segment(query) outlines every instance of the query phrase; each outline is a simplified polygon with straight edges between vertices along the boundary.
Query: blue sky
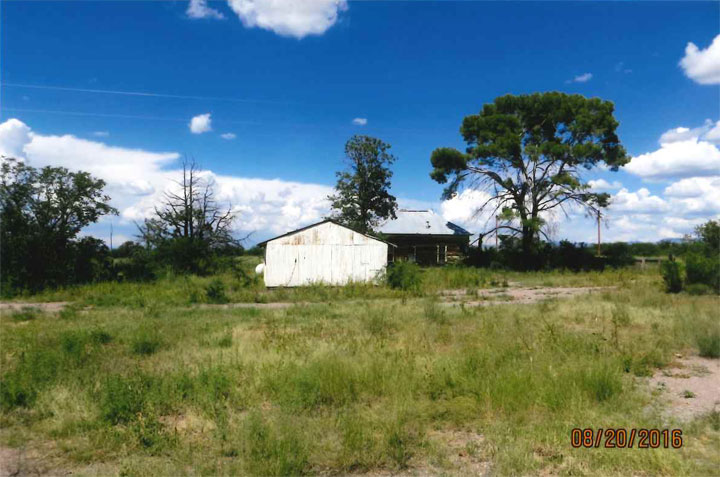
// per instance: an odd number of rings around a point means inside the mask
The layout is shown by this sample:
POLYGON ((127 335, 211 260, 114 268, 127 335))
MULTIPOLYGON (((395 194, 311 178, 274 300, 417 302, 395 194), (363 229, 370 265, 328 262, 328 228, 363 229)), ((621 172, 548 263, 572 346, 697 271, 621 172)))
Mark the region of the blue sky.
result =
MULTIPOLYGON (((692 196, 666 192, 681 180, 699 180, 709 195, 692 200, 714 201, 718 172, 713 128, 719 119, 720 89, 714 79, 717 55, 710 47, 719 32, 720 4, 716 2, 339 2, 315 0, 303 11, 294 11, 282 1, 258 0, 253 8, 244 1, 194 2, 141 1, 3 2, 1 14, 1 121, 5 126, 5 144, 0 130, 0 149, 25 157, 33 165, 55 164, 82 167, 121 183, 113 189, 125 214, 113 220, 126 236, 132 235, 132 223, 163 188, 153 180, 140 184, 151 174, 175 170, 174 154, 190 154, 215 175, 225 194, 244 215, 238 227, 262 237, 308 221, 321 214, 323 189, 334 184, 334 172, 342 166, 342 145, 352 133, 369 134, 390 142, 397 157, 392 191, 407 205, 432 207, 477 230, 483 229, 459 209, 472 209, 472 202, 442 205, 438 198, 443 187, 429 180, 429 155, 438 146, 464 147, 458 131, 461 120, 501 94, 556 90, 604 98, 615 102, 621 140, 632 155, 659 154, 637 162, 632 173, 595 171, 587 177, 622 183, 611 189, 625 205, 607 225, 609 236, 624 239, 655 239, 683 234, 697 222, 720 214, 710 203, 688 208, 682 201, 692 196), (686 148, 662 151, 660 135, 678 127, 703 129, 694 138, 701 170, 682 170, 686 148), (112 168, 93 170, 93 162, 130 161, 132 151, 168 154, 143 158, 156 166, 121 179, 112 168), (192 117, 210 113, 210 130, 196 135, 187 127, 192 117), (74 160, 72 138, 86 140, 77 147, 91 147, 95 156, 74 160), (690 42, 700 51, 686 68, 680 65, 690 42), (20 129, 14 118, 25 127, 26 143, 11 142, 20 129), (65 139, 64 157, 48 138, 65 139), (633 216, 642 214, 645 225, 642 230, 622 225, 638 223, 633 216), (680 163, 658 173, 658 161, 680 163), (365 125, 353 124, 355 117, 367 120, 365 125), (247 183, 249 178, 275 181, 247 183)), ((580 216, 575 226, 559 225, 558 237, 590 241, 594 232, 580 216)), ((106 227, 93 228, 100 236, 106 227)))

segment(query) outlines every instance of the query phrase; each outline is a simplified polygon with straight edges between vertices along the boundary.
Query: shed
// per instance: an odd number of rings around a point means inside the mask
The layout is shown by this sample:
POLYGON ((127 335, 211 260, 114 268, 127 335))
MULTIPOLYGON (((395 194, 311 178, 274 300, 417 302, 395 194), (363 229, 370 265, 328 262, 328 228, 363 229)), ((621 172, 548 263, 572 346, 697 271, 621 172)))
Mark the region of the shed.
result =
POLYGON ((367 282, 373 280, 384 271, 387 264, 388 248, 390 244, 375 237, 357 232, 330 219, 322 221, 268 240, 257 245, 265 247, 265 258, 264 279, 267 287, 293 287, 321 283, 333 285, 342 285, 352 282, 367 282))
POLYGON ((396 213, 396 218, 388 220, 381 224, 378 230, 383 236, 397 246, 390 249, 389 261, 408 260, 424 265, 436 265, 459 261, 467 254, 471 233, 463 228, 446 220, 440 215, 431 210, 418 210, 398 209, 396 213))

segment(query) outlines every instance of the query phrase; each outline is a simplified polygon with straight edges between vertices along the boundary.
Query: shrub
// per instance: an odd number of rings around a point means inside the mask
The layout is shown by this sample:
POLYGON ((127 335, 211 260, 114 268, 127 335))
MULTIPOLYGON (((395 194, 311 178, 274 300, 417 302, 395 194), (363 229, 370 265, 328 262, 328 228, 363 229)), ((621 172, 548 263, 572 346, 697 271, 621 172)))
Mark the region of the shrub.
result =
POLYGON ((96 330, 91 333, 90 337, 93 342, 99 344, 109 344, 112 340, 112 336, 108 332, 101 330, 96 330))
POLYGON ((150 355, 155 353, 161 344, 159 337, 156 333, 148 330, 142 330, 133 340, 131 344, 132 353, 139 355, 150 355))
POLYGON ((443 324, 447 322, 447 318, 445 312, 437 302, 436 300, 428 300, 424 307, 424 312, 425 318, 432 322, 439 324, 443 324))
POLYGON ((720 358, 720 330, 716 329, 714 330, 709 330, 703 333, 699 333, 696 337, 696 342, 698 346, 700 356, 708 358, 720 358))
POLYGON ((682 264, 674 260, 671 255, 670 260, 662 262, 661 269, 662 276, 665 283, 666 291, 670 293, 679 293, 683 288, 683 278, 684 272, 682 264))
POLYGON ((694 283, 688 284, 685 288, 686 292, 691 295, 704 295, 711 294, 713 291, 711 287, 705 284, 701 283, 694 283))
POLYGON ((205 288, 205 292, 208 303, 221 304, 228 303, 229 301, 225 291, 225 287, 221 280, 217 279, 213 279, 205 288))
POLYGON ((108 377, 101 390, 100 403, 101 415, 103 419, 111 424, 117 424, 130 422, 143 410, 145 393, 150 383, 148 379, 143 377, 131 378, 116 375, 112 375, 108 377))
POLYGON ((685 258, 685 264, 687 280, 687 284, 701 284, 713 289, 717 292, 720 292, 720 258, 708 256, 698 253, 688 253, 685 258))
POLYGON ((244 424, 243 428, 244 458, 250 474, 259 475, 300 475, 305 473, 308 465, 308 455, 307 450, 303 444, 301 435, 296 429, 285 426, 279 428, 266 420, 258 413, 252 413, 244 424))
POLYGON ((415 291, 419 290, 422 280, 420 268, 417 264, 405 261, 399 261, 390 265, 387 270, 386 280, 388 285, 394 289, 399 289, 407 291, 415 291))

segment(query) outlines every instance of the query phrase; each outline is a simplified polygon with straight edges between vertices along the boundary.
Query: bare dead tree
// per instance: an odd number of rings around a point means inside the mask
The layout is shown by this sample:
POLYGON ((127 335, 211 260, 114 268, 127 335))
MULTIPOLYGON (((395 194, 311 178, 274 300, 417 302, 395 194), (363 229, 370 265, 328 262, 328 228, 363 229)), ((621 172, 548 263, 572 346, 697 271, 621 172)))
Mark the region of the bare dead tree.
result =
POLYGON ((205 242, 212 248, 235 245, 239 243, 232 235, 231 231, 234 215, 230 206, 225 209, 220 206, 215 198, 215 181, 202 176, 196 160, 184 158, 182 168, 182 178, 176 182, 178 189, 166 192, 161 205, 155 208, 155 217, 146 220, 138 226, 142 238, 148 246, 152 247, 167 239, 183 238, 205 242))

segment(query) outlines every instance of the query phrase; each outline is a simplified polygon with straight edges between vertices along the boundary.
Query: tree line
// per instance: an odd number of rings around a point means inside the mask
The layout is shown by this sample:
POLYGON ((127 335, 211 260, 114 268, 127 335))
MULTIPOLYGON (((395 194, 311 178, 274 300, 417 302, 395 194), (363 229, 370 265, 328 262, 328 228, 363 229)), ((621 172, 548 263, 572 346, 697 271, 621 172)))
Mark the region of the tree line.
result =
POLYGON ((104 193, 105 182, 85 172, 74 172, 62 167, 45 167, 37 169, 13 158, 2 157, 0 176, 0 282, 3 297, 26 291, 36 292, 45 288, 107 280, 149 280, 164 272, 206 274, 234 265, 233 257, 244 252, 241 241, 232 235, 233 214, 231 208, 223 208, 216 202, 213 182, 202 174, 194 160, 183 161, 181 179, 171 191, 166 193, 151 217, 138 224, 138 240, 125 242, 113 251, 103 241, 90 236, 81 236, 82 230, 106 215, 115 215, 119 212, 110 205, 110 197, 104 193))
MULTIPOLYGON (((629 265, 635 255, 648 256, 697 252, 693 245, 667 242, 656 244, 605 244, 603 255, 593 254, 589 247, 566 242, 552 243, 549 239, 547 216, 580 210, 595 218, 609 205, 610 195, 593 191, 581 172, 600 167, 615 172, 630 160, 617 135, 613 103, 595 98, 551 92, 516 96, 506 94, 485 105, 478 114, 465 117, 459 130, 466 145, 465 151, 446 147, 435 148, 430 157, 431 179, 446 186, 442 198, 451 198, 464 189, 487 191, 489 199, 475 211, 497 217, 496 224, 480 234, 480 241, 497 233, 501 245, 496 249, 483 251, 481 246, 467 258, 470 265, 522 269, 564 268, 578 270, 629 265)), ((81 231, 104 215, 117 214, 104 190, 105 182, 85 172, 73 172, 61 167, 34 168, 15 159, 2 157, 0 195, 0 283, 3 295, 105 279, 146 280, 165 272, 206 274, 234 264, 232 257, 243 253, 242 240, 232 236, 234 216, 232 208, 218 205, 213 182, 192 159, 183 161, 181 176, 149 218, 138 224, 138 238, 111 251, 100 239, 81 235, 81 231)), ((346 168, 338 172, 334 195, 330 195, 331 217, 363 233, 375 233, 380 222, 396 217, 397 200, 391 193, 392 166, 397 159, 390 151, 391 145, 374 137, 355 135, 345 145, 346 168)), ((713 261, 720 252, 711 246, 702 249, 713 261)))

